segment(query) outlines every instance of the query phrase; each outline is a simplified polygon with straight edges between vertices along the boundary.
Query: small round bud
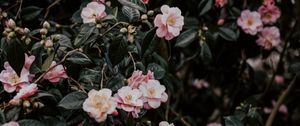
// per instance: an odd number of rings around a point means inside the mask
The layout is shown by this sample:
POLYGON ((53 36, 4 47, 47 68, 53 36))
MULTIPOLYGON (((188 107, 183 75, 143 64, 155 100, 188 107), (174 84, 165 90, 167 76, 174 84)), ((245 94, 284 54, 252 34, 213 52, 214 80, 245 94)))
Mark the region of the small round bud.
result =
POLYGON ((43 24, 43 28, 49 29, 50 27, 50 25, 46 20, 43 24))
POLYGON ((149 10, 147 13, 148 16, 153 16, 154 15, 154 11, 153 10, 149 10))
POLYGON ((39 107, 39 108, 43 108, 45 105, 43 103, 39 102, 38 101, 39 107))
MULTIPOLYGON (((96 27, 98 28, 102 28, 102 25, 101 24, 97 24, 96 27)), ((97 22, 100 22, 100 20, 97 20, 97 22)))
POLYGON ((120 29, 121 34, 122 33, 126 33, 127 32, 127 28, 124 28, 124 27, 120 29))
POLYGON ((220 26, 224 24, 225 20, 223 19, 219 19, 217 23, 217 25, 221 25, 220 26))
POLYGON ((54 35, 52 38, 53 42, 56 42, 60 40, 60 35, 54 35))
POLYGON ((9 28, 5 28, 5 32, 9 33, 10 32, 13 30, 9 28))
POLYGON ((23 29, 19 27, 15 27, 15 29, 14 29, 16 32, 20 34, 24 34, 24 30, 23 29))
POLYGON ((14 38, 16 36, 15 32, 10 32, 9 34, 8 32, 7 38, 10 39, 14 38))
POLYGON ((106 1, 106 3, 105 4, 109 7, 111 7, 111 1, 106 1))
POLYGON ((131 25, 129 25, 128 28, 128 32, 130 33, 134 33, 136 31, 136 27, 131 25))
POLYGON ((50 40, 46 40, 45 45, 48 49, 49 48, 53 47, 53 41, 49 39, 50 40))
POLYGON ((26 108, 30 107, 31 104, 30 103, 28 100, 25 100, 23 103, 23 107, 26 108))
POLYGON ((45 40, 41 40, 40 43, 42 46, 45 42, 45 40))
POLYGON ((27 36, 22 36, 21 39, 23 41, 25 41, 26 37, 27 36))
POLYGON ((147 20, 148 18, 149 17, 145 14, 144 13, 141 17, 141 20, 147 20))
POLYGON ((9 28, 10 28, 14 29, 16 26, 16 24, 14 20, 10 19, 6 22, 6 26, 9 28))
POLYGON ((205 31, 209 30, 208 29, 208 27, 204 26, 201 28, 205 31))
POLYGON ((59 24, 55 24, 56 29, 57 28, 61 28, 61 25, 59 24))
POLYGON ((24 33, 27 34, 31 31, 27 28, 24 28, 24 33))
POLYGON ((83 52, 83 48, 79 48, 78 50, 79 52, 83 52))
POLYGON ((6 12, 2 12, 2 16, 5 17, 7 17, 7 13, 6 12))
POLYGON ((29 45, 31 43, 31 39, 30 38, 26 38, 25 43, 27 45, 29 45))
POLYGON ((48 33, 48 30, 44 28, 43 27, 40 31, 40 34, 45 35, 48 33))

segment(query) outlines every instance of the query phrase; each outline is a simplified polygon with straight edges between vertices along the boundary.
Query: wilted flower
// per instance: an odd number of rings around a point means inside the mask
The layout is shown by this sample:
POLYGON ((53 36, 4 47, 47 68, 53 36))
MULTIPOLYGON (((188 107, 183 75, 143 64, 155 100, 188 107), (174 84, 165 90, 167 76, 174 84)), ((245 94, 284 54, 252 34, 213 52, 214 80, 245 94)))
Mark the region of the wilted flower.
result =
POLYGON ((278 28, 273 26, 274 27, 266 27, 260 32, 259 37, 256 41, 257 44, 267 50, 271 50, 270 49, 279 45, 281 40, 280 39, 280 33, 278 28))
POLYGON ((122 109, 127 112, 131 112, 131 113, 134 118, 138 118, 138 113, 139 113, 141 108, 143 107, 142 94, 138 89, 132 89, 131 87, 127 86, 125 86, 118 90, 114 97, 116 98, 117 104, 118 102, 117 108, 122 109))
POLYGON ((19 126, 19 124, 17 122, 13 121, 6 123, 1 126, 19 126))
POLYGON ((54 82, 59 82, 61 78, 68 78, 67 74, 66 73, 63 65, 57 65, 55 61, 54 60, 50 66, 50 68, 53 67, 55 67, 49 71, 44 75, 44 79, 49 80, 51 82, 56 83, 54 82), (56 65, 58 66, 55 66, 56 65))
POLYGON ((35 94, 38 90, 37 84, 32 84, 28 85, 24 87, 21 88, 17 94, 13 99, 25 99, 35 94))
POLYGON ((91 2, 89 3, 88 3, 86 7, 82 9, 81 16, 82 20, 83 18, 83 23, 95 23, 99 20, 107 15, 105 11, 105 6, 103 4, 96 2, 91 2))
POLYGON ((258 31, 261 31, 263 27, 263 26, 262 22, 260 18, 261 18, 260 14, 257 12, 251 12, 248 10, 244 10, 243 12, 242 10, 241 16, 238 18, 237 23, 244 31, 244 32, 249 34, 252 35, 256 35, 258 31))
POLYGON ((161 10, 163 14, 159 14, 155 17, 154 22, 155 26, 159 28, 157 30, 156 32, 157 36, 161 38, 163 37, 167 40, 170 40, 175 37, 179 35, 182 28, 184 24, 184 18, 185 17, 181 16, 181 11, 179 8, 175 7, 170 7, 167 5, 163 5, 161 8, 161 10))
POLYGON ((214 122, 212 123, 207 124, 207 126, 222 126, 222 124, 214 122))
POLYGON ((170 125, 167 121, 161 121, 159 124, 159 126, 175 126, 172 122, 170 125))
POLYGON ((223 7, 226 3, 227 5, 228 0, 215 0, 215 6, 219 8, 223 7))
POLYGON ((258 12, 260 13, 262 22, 266 24, 270 24, 275 23, 280 16, 281 14, 281 12, 279 8, 273 4, 268 4, 266 5, 261 5, 263 6, 259 7, 258 12))
MULTIPOLYGON (((275 106, 276 105, 276 101, 274 100, 272 100, 272 105, 273 107, 272 108, 264 107, 263 111, 267 114, 270 114, 275 106)), ((278 111, 284 114, 288 114, 288 109, 286 105, 284 104, 280 105, 280 106, 278 111)))
POLYGON ((88 93, 88 98, 84 101, 83 106, 83 110, 87 112, 89 116, 93 118, 98 122, 102 122, 106 120, 108 114, 114 114, 112 113, 116 112, 116 107, 117 103, 115 102, 111 96, 112 95, 112 91, 109 89, 108 89, 105 88, 98 91, 97 91, 93 89, 88 93))
POLYGON ((145 109, 158 108, 161 104, 161 102, 166 102, 168 100, 168 96, 165 92, 166 89, 165 86, 160 84, 159 81, 155 80, 150 80, 146 83, 143 83, 143 84, 139 86, 139 89, 142 93, 143 94, 144 106, 145 109))

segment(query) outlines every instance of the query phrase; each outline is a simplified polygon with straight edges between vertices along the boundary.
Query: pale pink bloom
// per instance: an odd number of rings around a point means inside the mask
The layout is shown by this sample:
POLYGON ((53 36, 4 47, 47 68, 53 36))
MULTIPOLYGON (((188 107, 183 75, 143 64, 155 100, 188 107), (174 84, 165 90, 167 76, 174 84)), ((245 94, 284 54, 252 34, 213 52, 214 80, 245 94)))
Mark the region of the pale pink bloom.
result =
POLYGON ((13 121, 6 123, 1 126, 19 126, 19 124, 17 122, 13 121))
POLYGON ((166 102, 168 100, 168 96, 166 92, 164 91, 166 90, 165 86, 160 84, 159 81, 155 80, 150 80, 146 83, 144 83, 140 85, 139 89, 142 93, 143 94, 144 106, 145 109, 158 108, 161 104, 161 102, 166 102))
POLYGON ((142 71, 136 70, 136 72, 135 70, 130 78, 128 78, 127 82, 128 80, 128 86, 132 87, 133 88, 137 88, 144 80, 143 76, 142 71))
POLYGON ((46 40, 45 45, 48 49, 49 48, 53 47, 53 41, 51 40, 46 40))
POLYGON ((143 76, 143 82, 147 82, 146 83, 150 80, 154 80, 155 78, 154 77, 154 73, 152 71, 148 70, 147 74, 143 76))
POLYGON ((142 94, 138 89, 132 89, 132 88, 128 86, 125 86, 118 90, 118 91, 114 96, 114 97, 117 102, 118 103, 117 108, 122 109, 127 112, 131 112, 131 113, 134 118, 138 118, 138 113, 140 112, 143 105, 142 94))
POLYGON ((215 0, 215 6, 218 8, 222 8, 226 3, 227 5, 228 0, 215 0))
MULTIPOLYGON (((263 109, 266 114, 270 114, 275 106, 276 105, 276 101, 274 100, 272 100, 272 105, 273 107, 272 108, 264 107, 264 109, 263 109)), ((288 114, 288 109, 286 105, 284 104, 280 105, 280 106, 278 111, 284 114, 288 114)))
POLYGON ((281 12, 279 8, 273 4, 266 4, 268 5, 263 5, 259 7, 258 12, 260 13, 262 22, 266 24, 270 24, 275 23, 280 16, 281 14, 281 12))
POLYGON ((267 50, 269 50, 279 45, 281 40, 280 39, 280 33, 278 28, 273 26, 271 27, 266 27, 260 32, 259 37, 256 41, 257 44, 267 50))
POLYGON ((276 75, 274 80, 276 80, 274 81, 278 84, 283 84, 284 82, 284 77, 280 75, 276 75))
POLYGON ((159 124, 159 126, 175 126, 172 122, 170 125, 167 121, 161 121, 159 124))
POLYGON ((263 3, 265 5, 267 5, 274 4, 274 0, 264 0, 263 3))
POLYGON ((222 126, 222 124, 214 122, 212 123, 207 124, 207 126, 222 126))
POLYGON ((252 35, 256 35, 257 33, 258 32, 262 30, 263 26, 261 19, 261 17, 259 13, 255 11, 256 12, 250 12, 250 10, 244 10, 243 12, 242 10, 241 16, 238 18, 237 23, 244 31, 246 33, 252 35))
POLYGON ((31 96, 35 94, 36 94, 36 93, 38 90, 37 84, 32 84, 28 85, 24 87, 22 87, 13 99, 26 99, 31 96))
POLYGON ((159 28, 156 31, 156 35, 161 38, 163 38, 163 36, 166 40, 170 40, 179 35, 182 28, 184 24, 184 18, 181 14, 181 10, 179 8, 175 7, 170 7, 167 5, 163 5, 161 8, 162 14, 159 14, 155 17, 154 22, 155 26, 159 28))
POLYGON ((197 89, 208 88, 209 87, 209 83, 205 80, 202 79, 198 80, 200 79, 195 79, 193 83, 193 87, 194 85, 197 89))
POLYGON ((93 89, 88 93, 88 98, 84 101, 83 106, 83 110, 88 113, 89 116, 93 118, 98 122, 102 122, 106 120, 108 114, 112 114, 116 111, 116 107, 117 103, 115 101, 112 96, 112 91, 109 89, 105 88, 98 91, 97 91, 93 89))
POLYGON ((142 0, 144 4, 148 4, 149 2, 149 0, 142 0))
POLYGON ((83 18, 83 23, 95 23, 99 20, 107 15, 105 11, 105 5, 102 4, 97 2, 91 2, 89 3, 88 3, 86 7, 82 9, 81 16, 82 20, 83 18))
POLYGON ((31 65, 35 58, 34 56, 27 57, 29 56, 26 54, 25 53, 25 58, 24 65, 21 71, 20 76, 18 76, 16 72, 13 69, 8 62, 5 62, 4 65, 5 70, 3 70, 0 74, 0 80, 3 84, 4 88, 5 91, 10 93, 15 91, 16 89, 17 91, 21 88, 31 83, 29 83, 33 77, 35 75, 31 75, 29 71, 31 65))
POLYGON ((68 78, 67 73, 66 75, 65 69, 63 65, 58 65, 56 66, 55 67, 56 63, 54 60, 50 66, 50 68, 54 66, 55 66, 53 69, 52 69, 49 71, 44 75, 44 79, 49 80, 49 81, 54 83, 59 82, 61 78, 68 78))

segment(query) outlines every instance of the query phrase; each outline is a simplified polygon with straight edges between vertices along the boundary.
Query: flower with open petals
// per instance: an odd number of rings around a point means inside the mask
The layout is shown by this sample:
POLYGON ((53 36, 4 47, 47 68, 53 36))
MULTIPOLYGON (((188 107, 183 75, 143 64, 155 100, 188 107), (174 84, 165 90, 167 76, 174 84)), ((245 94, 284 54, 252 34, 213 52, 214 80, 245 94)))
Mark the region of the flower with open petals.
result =
POLYGON ((127 112, 131 112, 131 113, 134 118, 138 118, 138 114, 141 110, 142 106, 143 108, 142 93, 137 89, 132 89, 132 88, 128 86, 125 86, 118 90, 118 91, 114 96, 117 102, 118 103, 117 108, 122 109, 127 112))
POLYGON ((20 89, 16 96, 15 95, 14 99, 26 99, 31 96, 35 94, 38 90, 37 84, 31 84, 29 85, 28 85, 20 89))
POLYGON ((224 5, 228 3, 228 0, 215 0, 215 6, 219 8, 222 8, 224 5))
POLYGON ((271 50, 270 49, 279 45, 281 40, 280 39, 280 33, 278 28, 273 26, 274 27, 266 27, 260 32, 259 37, 256 41, 257 44, 267 50, 271 50))
POLYGON ((53 67, 55 67, 49 71, 45 74, 44 79, 49 80, 49 81, 54 83, 59 82, 61 78, 68 78, 67 73, 66 75, 65 69, 63 65, 57 65, 55 61, 54 60, 50 66, 50 68, 53 67), (58 66, 55 66, 56 65, 58 66))
POLYGON ((102 122, 106 120, 108 114, 114 114, 112 113, 116 112, 116 107, 117 103, 115 101, 111 96, 112 96, 112 91, 109 89, 108 89, 105 88, 98 91, 97 91, 93 89, 88 93, 88 98, 84 101, 83 106, 83 110, 87 112, 89 116, 93 118, 98 122, 102 122))
POLYGON ((153 80, 154 78, 154 74, 153 72, 149 70, 147 74, 145 75, 143 75, 142 71, 136 70, 136 72, 135 70, 130 78, 128 78, 127 82, 128 80, 128 86, 132 87, 133 88, 138 88, 139 86, 140 85, 145 82, 146 84, 148 81, 149 80, 153 80))
POLYGON ((259 13, 257 12, 251 12, 248 10, 244 10, 243 12, 242 10, 241 16, 238 18, 237 23, 243 30, 246 33, 252 35, 256 35, 257 33, 258 32, 262 30, 263 26, 261 19, 261 17, 259 13))
POLYGON ((83 23, 95 23, 99 20, 107 15, 105 11, 105 6, 103 4, 96 2, 91 2, 89 3, 88 3, 86 7, 82 9, 81 16, 82 20, 83 18, 83 23))
POLYGON ((174 124, 172 123, 170 124, 166 121, 161 121, 159 124, 159 126, 174 126, 174 124))
POLYGON ((139 86, 139 90, 143 93, 144 107, 145 109, 158 108, 161 104, 161 102, 166 102, 168 100, 168 96, 165 92, 166 89, 165 86, 160 84, 159 81, 155 80, 150 80, 146 83, 143 83, 143 84, 139 86))
POLYGON ((167 5, 163 5, 161 8, 161 10, 163 14, 159 14, 155 17, 154 22, 155 26, 159 28, 156 31, 156 35, 161 38, 163 38, 163 36, 166 40, 170 40, 179 35, 182 28, 184 24, 184 18, 181 14, 181 10, 179 8, 175 7, 170 7, 167 5))
POLYGON ((6 123, 1 126, 19 126, 19 124, 17 122, 13 121, 6 123))
POLYGON ((270 24, 275 23, 280 16, 281 14, 281 12, 279 8, 273 4, 266 4, 268 5, 263 5, 259 7, 258 12, 260 13, 262 22, 266 24, 270 24))

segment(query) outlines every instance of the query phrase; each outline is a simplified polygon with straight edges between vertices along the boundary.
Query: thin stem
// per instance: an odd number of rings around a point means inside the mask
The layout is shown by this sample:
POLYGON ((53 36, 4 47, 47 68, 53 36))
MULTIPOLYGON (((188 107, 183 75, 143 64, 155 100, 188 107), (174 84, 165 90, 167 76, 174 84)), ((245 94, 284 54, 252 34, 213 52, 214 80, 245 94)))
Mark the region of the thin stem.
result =
POLYGON ((104 76, 104 71, 107 64, 104 64, 101 71, 101 80, 100 87, 102 90, 103 86, 104 76))
POLYGON ((23 0, 20 0, 20 4, 16 15, 14 19, 16 20, 18 18, 21 11, 22 6, 23 2, 23 0))
POLYGON ((79 82, 74 79, 75 78, 69 77, 69 79, 75 83, 80 89, 82 91, 85 93, 87 93, 79 82))
POLYGON ((121 24, 128 25, 128 23, 124 22, 119 22, 115 24, 103 33, 99 35, 102 36, 103 36, 113 29, 115 27, 121 24))
POLYGON ((266 122, 265 126, 272 126, 272 124, 276 116, 277 112, 279 108, 286 98, 290 92, 293 87, 294 87, 296 79, 298 75, 297 73, 289 84, 288 86, 279 97, 279 100, 278 98, 277 102, 270 115, 268 118, 267 122, 266 122))
POLYGON ((132 61, 134 66, 134 70, 136 70, 136 64, 134 59, 131 53, 132 52, 128 52, 130 57, 132 61))
POLYGON ((50 5, 47 7, 46 12, 44 16, 44 20, 48 15, 49 13, 51 8, 55 5, 59 3, 61 0, 57 0, 55 1, 50 5))
POLYGON ((178 117, 180 117, 180 121, 186 126, 191 126, 191 124, 190 124, 186 121, 184 117, 183 117, 173 109, 171 109, 171 112, 174 114, 178 117))

